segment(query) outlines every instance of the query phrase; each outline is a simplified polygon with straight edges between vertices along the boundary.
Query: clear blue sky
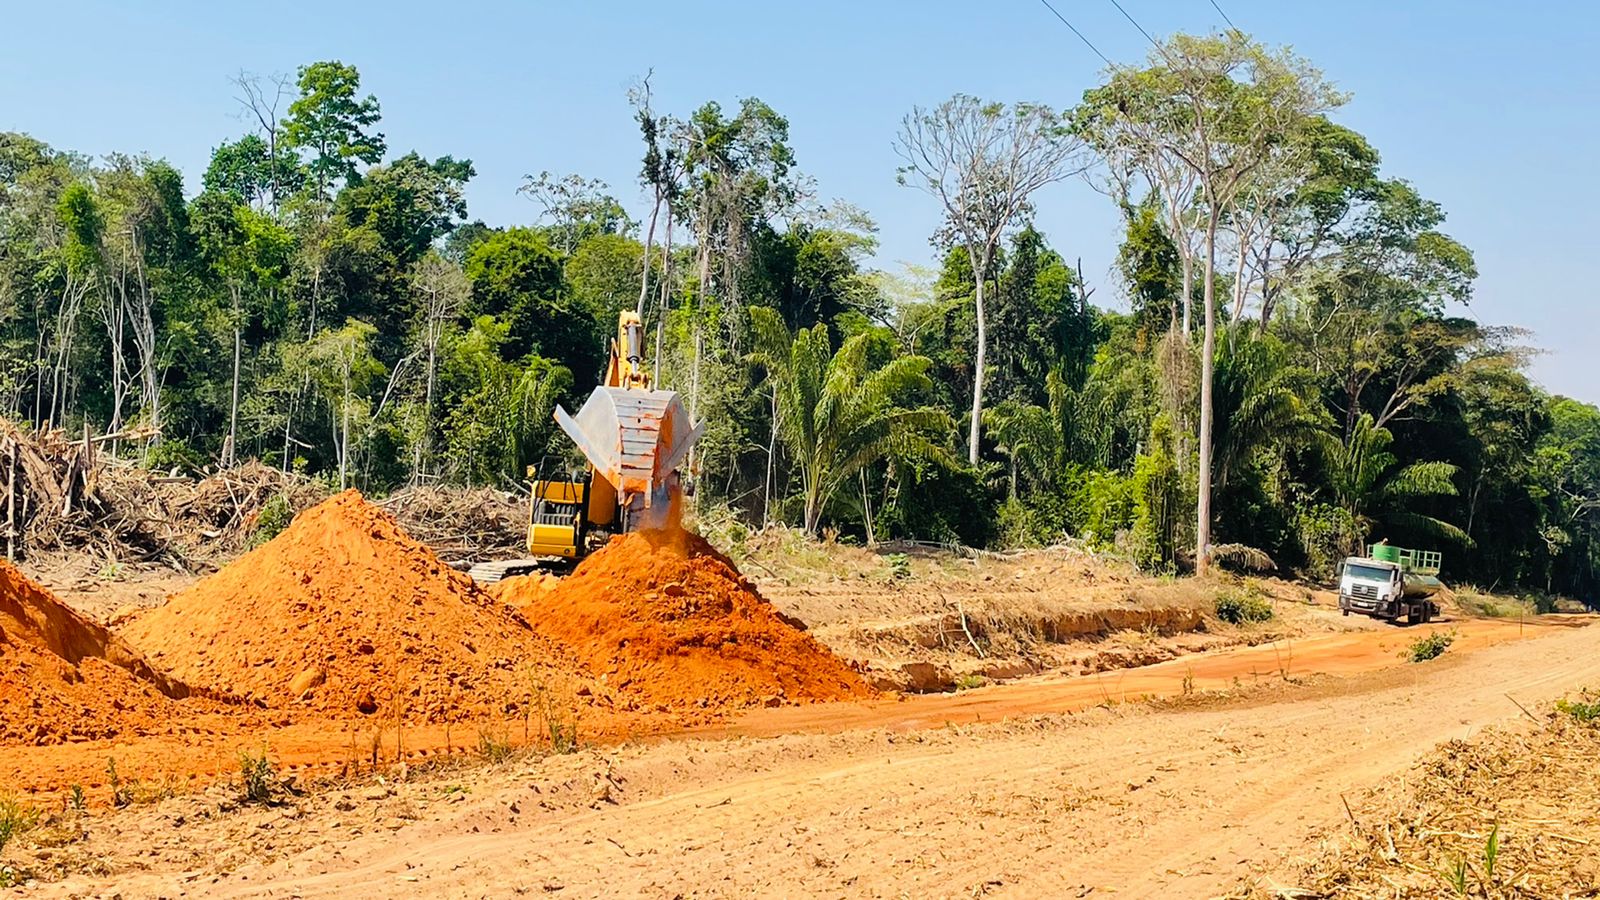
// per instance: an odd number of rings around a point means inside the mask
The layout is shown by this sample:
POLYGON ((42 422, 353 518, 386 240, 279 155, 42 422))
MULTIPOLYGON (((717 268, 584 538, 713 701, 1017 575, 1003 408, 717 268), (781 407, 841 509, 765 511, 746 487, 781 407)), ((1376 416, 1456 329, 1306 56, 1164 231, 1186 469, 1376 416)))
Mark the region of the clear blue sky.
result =
MULTIPOLYGON (((480 173, 468 191, 472 214, 495 225, 528 222, 536 209, 514 192, 523 174, 544 169, 602 178, 637 209, 638 138, 624 98, 627 85, 653 66, 659 109, 683 114, 705 100, 759 96, 789 118, 798 160, 825 198, 842 197, 868 210, 881 225, 880 266, 931 262, 926 239, 938 216, 930 199, 895 184, 891 140, 903 113, 961 90, 988 98, 1071 104, 1104 65, 1036 0, 768 3, 757 0, 580 3, 135 3, 82 0, 69 7, 16 3, 2 15, 10 38, 0 61, 0 129, 26 131, 56 146, 94 154, 128 150, 165 157, 185 171, 193 190, 213 146, 242 132, 227 77, 238 70, 291 72, 302 63, 332 57, 359 66, 365 89, 379 96, 390 150, 471 157, 480 173)), ((1600 9, 1578 1, 1530 3, 1367 0, 1320 4, 1218 0, 1238 26, 1273 44, 1291 44, 1355 97, 1338 118, 1367 135, 1383 154, 1386 174, 1407 178, 1449 210, 1447 230, 1474 250, 1482 273, 1472 311, 1483 322, 1526 326, 1546 353, 1533 364, 1534 376, 1551 390, 1600 402, 1600 323, 1595 316, 1600 197, 1592 164, 1600 128, 1600 9)), ((1119 303, 1109 269, 1119 235, 1110 203, 1082 184, 1068 184, 1039 197, 1039 225, 1067 257, 1081 257, 1097 303, 1119 303)), ((1104 54, 1121 63, 1141 60, 1148 44, 1108 0, 1051 0, 1104 54)), ((1208 0, 1121 0, 1151 33, 1206 30, 1223 24, 1208 0)))

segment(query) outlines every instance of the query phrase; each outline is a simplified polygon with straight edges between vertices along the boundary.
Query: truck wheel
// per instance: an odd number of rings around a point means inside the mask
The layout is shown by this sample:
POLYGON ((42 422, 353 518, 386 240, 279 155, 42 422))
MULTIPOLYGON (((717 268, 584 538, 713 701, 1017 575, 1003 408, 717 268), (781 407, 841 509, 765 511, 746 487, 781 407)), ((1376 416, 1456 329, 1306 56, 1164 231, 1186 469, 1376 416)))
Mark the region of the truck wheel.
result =
POLYGON ((1415 605, 1406 606, 1406 611, 1405 615, 1407 625, 1416 625, 1423 621, 1423 619, 1415 605))

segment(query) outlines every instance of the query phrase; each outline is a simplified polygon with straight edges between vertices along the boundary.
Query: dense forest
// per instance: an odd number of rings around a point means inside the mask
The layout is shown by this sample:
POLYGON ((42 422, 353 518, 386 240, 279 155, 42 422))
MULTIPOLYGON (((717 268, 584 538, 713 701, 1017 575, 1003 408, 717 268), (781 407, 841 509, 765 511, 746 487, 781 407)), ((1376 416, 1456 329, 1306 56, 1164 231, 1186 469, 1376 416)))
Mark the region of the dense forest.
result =
POLYGON ((979 546, 1045 545, 1072 536, 1162 571, 1260 565, 1327 578, 1337 558, 1376 539, 1445 551, 1447 579, 1595 599, 1600 561, 1600 409, 1541 391, 1525 375, 1524 333, 1470 319, 1474 255, 1444 231, 1445 210, 1382 165, 1379 149, 1335 119, 1344 98, 1305 60, 1230 32, 1167 39, 1139 64, 1109 68, 1102 83, 1041 105, 957 97, 908 112, 896 131, 903 186, 928 193, 935 266, 925 275, 872 271, 875 224, 848 203, 819 203, 781 112, 754 98, 674 112, 655 109, 646 78, 629 95, 640 133, 638 186, 614 187, 580 174, 529 176, 530 222, 494 226, 471 218, 463 193, 475 170, 469 159, 395 152, 354 66, 324 60, 282 77, 236 76, 248 130, 216 148, 197 185, 163 160, 121 153, 94 159, 25 134, 0 133, 0 414, 18 422, 112 435, 110 451, 160 470, 198 471, 254 458, 377 494, 427 480, 519 490, 528 468, 556 475, 579 463, 550 418, 557 402, 575 409, 598 379, 620 309, 644 316, 653 371, 708 424, 689 466, 699 514, 753 528, 778 521, 867 541, 906 537, 979 546), (1095 289, 1031 221, 1040 187, 1088 178, 1124 216, 1116 283, 1095 289))

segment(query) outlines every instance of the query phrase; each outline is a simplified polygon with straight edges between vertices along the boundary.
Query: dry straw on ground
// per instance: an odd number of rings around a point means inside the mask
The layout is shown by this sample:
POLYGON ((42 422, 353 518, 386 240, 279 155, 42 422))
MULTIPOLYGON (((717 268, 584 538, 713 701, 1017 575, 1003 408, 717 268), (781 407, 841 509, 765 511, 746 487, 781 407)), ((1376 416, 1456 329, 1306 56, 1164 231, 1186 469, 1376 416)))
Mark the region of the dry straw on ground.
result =
MULTIPOLYGON (((1555 898, 1600 896, 1600 780, 1595 773, 1595 761, 1600 758, 1600 721, 1585 721, 1569 707, 1514 726, 1491 729, 1468 741, 1454 740, 1442 745, 1403 779, 1383 785, 1361 798, 1350 797, 1347 820, 1323 835, 1315 852, 1291 862, 1288 875, 1265 878, 1235 896, 1262 898, 1405 898, 1555 898)), ((1600 712, 1599 706, 1575 708, 1579 712, 1600 712)), ((1596 703, 1594 694, 1575 701, 1596 703)))

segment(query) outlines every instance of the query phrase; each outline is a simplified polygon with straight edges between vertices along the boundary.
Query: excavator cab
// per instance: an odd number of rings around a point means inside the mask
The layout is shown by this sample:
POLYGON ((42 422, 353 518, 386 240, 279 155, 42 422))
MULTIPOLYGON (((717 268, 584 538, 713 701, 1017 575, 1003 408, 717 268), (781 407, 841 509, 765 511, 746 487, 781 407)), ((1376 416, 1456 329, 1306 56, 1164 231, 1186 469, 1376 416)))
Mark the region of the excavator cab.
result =
POLYGON ((530 557, 539 558, 576 559, 585 540, 586 518, 582 510, 588 505, 590 483, 588 479, 567 481, 536 480, 531 482, 532 498, 529 508, 527 550, 530 557))

